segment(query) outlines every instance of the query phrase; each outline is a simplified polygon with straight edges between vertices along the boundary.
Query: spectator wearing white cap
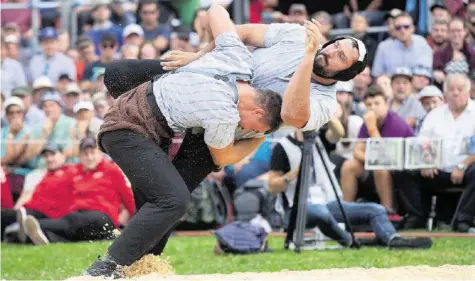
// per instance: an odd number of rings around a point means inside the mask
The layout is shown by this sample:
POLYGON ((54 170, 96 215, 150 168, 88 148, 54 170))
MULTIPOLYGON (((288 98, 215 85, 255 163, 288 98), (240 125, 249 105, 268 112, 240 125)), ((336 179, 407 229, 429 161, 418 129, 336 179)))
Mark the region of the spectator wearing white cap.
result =
POLYGON ((95 112, 95 116, 102 120, 103 120, 105 115, 108 111, 110 106, 107 100, 106 94, 102 92, 97 92, 99 93, 94 94, 92 100, 94 106, 95 112))
POLYGON ((3 105, 8 125, 1 128, 1 143, 0 147, 1 159, 1 165, 6 167, 8 180, 9 179, 11 191, 15 200, 19 197, 23 187, 24 177, 32 170, 33 166, 27 158, 21 160, 27 146, 30 132, 24 122, 24 105, 22 100, 17 97, 11 97, 7 99, 3 105))
POLYGON ((127 26, 126 26, 124 30, 123 31, 123 39, 125 44, 130 44, 134 45, 139 46, 144 42, 144 32, 141 26, 137 24, 131 24, 127 26))
POLYGON ((393 92, 393 96, 388 102, 391 110, 397 113, 401 118, 405 119, 408 124, 413 128, 414 128, 418 120, 420 120, 424 117, 426 113, 420 102, 417 97, 413 94, 412 89, 412 75, 411 71, 407 68, 398 68, 395 73, 392 77, 391 83, 393 92))
MULTIPOLYGON (((51 91, 45 93, 42 97, 40 107, 45 113, 46 117, 42 125, 32 128, 32 137, 36 141, 28 146, 25 157, 30 158, 39 156, 44 146, 49 142, 55 142, 60 146, 67 160, 72 154, 72 146, 71 139, 69 135, 70 129, 75 126, 75 120, 63 114, 62 112, 64 105, 63 101, 59 93, 51 91)), ((38 165, 39 169, 44 167, 44 161, 39 161, 38 165)))
POLYGON ((36 78, 33 83, 32 85, 33 89, 33 104, 38 105, 40 105, 39 104, 44 93, 54 90, 53 84, 51 80, 46 76, 41 76, 37 78, 36 78))
POLYGON ((414 93, 418 93, 425 87, 429 85, 430 85, 432 78, 432 69, 421 65, 419 65, 412 68, 412 85, 414 92, 414 93))
POLYGON ((63 113, 67 116, 72 117, 74 117, 75 114, 74 109, 75 104, 79 102, 81 93, 83 92, 81 90, 76 83, 71 83, 67 85, 65 93, 62 96, 62 98, 64 105, 63 113))
POLYGON ((86 137, 96 138, 98 134, 103 121, 95 116, 94 111, 94 106, 92 101, 78 101, 74 106, 74 110, 76 125, 70 132, 71 139, 73 140, 73 148, 72 152, 74 157, 79 156, 79 145, 80 141, 86 137))
MULTIPOLYGON (((434 109, 439 107, 444 104, 444 97, 442 92, 437 87, 433 85, 429 85, 429 86, 424 87, 420 92, 418 96, 420 101, 423 106, 424 110, 428 113, 434 109)), ((415 133, 417 136, 419 132, 425 117, 418 121, 417 125, 416 126, 415 133)))
POLYGON ((73 60, 59 51, 58 44, 58 34, 55 28, 51 27, 47 27, 39 30, 39 39, 42 51, 41 54, 36 55, 30 60, 29 70, 32 80, 42 76, 47 76, 55 85, 61 74, 67 74, 71 77, 76 77, 76 67, 73 60))
POLYGON ((28 87, 17 87, 12 90, 11 95, 19 98, 23 101, 24 107, 25 116, 24 120, 25 124, 31 128, 36 125, 43 122, 45 115, 43 111, 39 109, 36 105, 33 104, 32 89, 28 87))
MULTIPOLYGON (((354 81, 350 80, 345 82, 341 81, 335 84, 336 89, 336 93, 337 101, 344 107, 348 107, 350 110, 350 114, 361 116, 366 112, 366 109, 363 101, 359 101, 354 94, 354 81)), ((363 98, 364 100, 364 95, 363 98)))
POLYGON ((9 97, 11 92, 13 88, 27 85, 26 77, 21 64, 17 61, 13 59, 8 57, 8 55, 6 47, 6 43, 2 40, 1 45, 0 57, 1 69, 1 90, 7 98, 9 97))

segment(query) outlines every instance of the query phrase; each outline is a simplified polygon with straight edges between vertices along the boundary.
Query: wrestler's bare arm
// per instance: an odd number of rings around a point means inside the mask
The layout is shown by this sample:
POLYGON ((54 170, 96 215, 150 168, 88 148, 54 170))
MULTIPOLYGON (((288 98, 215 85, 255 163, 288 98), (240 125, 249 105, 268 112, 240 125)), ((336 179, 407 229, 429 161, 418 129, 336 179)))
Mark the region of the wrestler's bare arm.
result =
POLYGON ((310 87, 312 75, 314 58, 318 50, 321 43, 320 40, 321 36, 320 25, 316 20, 305 22, 306 35, 305 42, 305 56, 290 80, 284 92, 281 113, 281 117, 285 124, 299 128, 304 128, 309 120, 311 111, 310 106, 310 87))
MULTIPOLYGON (((172 51, 163 56, 161 64, 164 70, 174 70, 178 68, 186 65, 196 60, 205 54, 211 52, 215 48, 215 44, 214 40, 204 48, 197 53, 189 52, 176 51, 172 51)), ((265 47, 264 41, 264 37, 266 30, 267 32, 268 25, 264 24, 245 24, 235 26, 235 30, 238 34, 241 40, 245 45, 255 47, 265 47)), ((216 28, 220 27, 223 21, 217 20, 213 20, 218 25, 216 28)), ((217 37, 213 33, 213 37, 216 38, 217 37)), ((210 29, 212 23, 210 20, 210 29)))
POLYGON ((261 138, 256 138, 240 140, 233 143, 222 149, 218 149, 214 148, 208 146, 211 155, 216 165, 223 167, 229 165, 234 164, 240 161, 257 149, 265 140, 267 138, 263 137, 261 138))

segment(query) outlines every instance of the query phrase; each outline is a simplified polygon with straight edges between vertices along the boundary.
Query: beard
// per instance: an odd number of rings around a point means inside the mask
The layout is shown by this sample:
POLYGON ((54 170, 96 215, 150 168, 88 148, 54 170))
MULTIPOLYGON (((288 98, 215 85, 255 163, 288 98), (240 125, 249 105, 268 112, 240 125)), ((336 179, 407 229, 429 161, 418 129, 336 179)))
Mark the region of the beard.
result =
POLYGON ((328 66, 328 58, 326 54, 322 53, 322 49, 320 49, 315 56, 314 60, 313 69, 313 73, 318 76, 325 78, 332 78, 332 73, 326 71, 325 67, 328 66), (323 64, 322 64, 320 59, 318 58, 321 57, 322 57, 325 63, 323 64))

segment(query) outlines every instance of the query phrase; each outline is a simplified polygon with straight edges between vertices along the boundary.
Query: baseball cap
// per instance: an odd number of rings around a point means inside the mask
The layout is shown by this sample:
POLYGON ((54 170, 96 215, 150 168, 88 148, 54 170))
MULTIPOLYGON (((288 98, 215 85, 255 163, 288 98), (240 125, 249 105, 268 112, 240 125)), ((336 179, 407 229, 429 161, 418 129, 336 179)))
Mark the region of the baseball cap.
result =
POLYGON ((11 34, 6 36, 5 35, 4 41, 5 43, 10 44, 17 44, 19 43, 19 39, 18 36, 14 35, 15 34, 11 34))
POLYGON ((435 3, 437 4, 433 4, 430 8, 430 12, 434 12, 432 11, 438 8, 441 9, 446 10, 448 11, 447 7, 445 5, 439 4, 435 3))
POLYGON ((12 89, 11 96, 20 97, 30 96, 32 93, 32 89, 29 87, 16 87, 12 89))
POLYGON ((76 42, 76 48, 80 49, 81 48, 84 46, 93 44, 93 42, 87 35, 83 35, 79 37, 76 42))
POLYGON ((97 148, 97 143, 95 138, 90 137, 86 137, 82 139, 79 145, 80 152, 88 148, 97 148))
POLYGON ((405 77, 409 79, 410 80, 412 80, 412 76, 413 74, 409 68, 405 67, 399 67, 399 69, 398 67, 393 75, 392 74, 391 80, 392 82, 395 78, 400 77, 405 77))
POLYGON ((19 32, 20 30, 19 26, 16 23, 12 22, 8 22, 10 23, 6 23, 3 27, 4 30, 6 31, 10 30, 15 32, 19 32))
POLYGON ((41 76, 34 80, 33 85, 33 90, 43 89, 44 88, 53 89, 53 85, 51 81, 48 77, 45 76, 41 76))
POLYGON ((433 85, 430 85, 425 87, 420 91, 419 95, 419 99, 421 99, 425 97, 438 97, 442 99, 443 98, 443 94, 440 90, 440 89, 433 85))
POLYGON ((24 110, 24 104, 22 100, 19 97, 13 96, 5 100, 3 107, 4 107, 5 112, 7 110, 9 106, 13 105, 17 105, 18 106, 23 110, 24 110))
POLYGON ((289 9, 289 14, 292 13, 296 13, 294 12, 301 13, 306 13, 307 11, 306 6, 303 4, 295 3, 291 5, 289 9))
POLYGON ((91 100, 94 103, 99 100, 106 99, 107 97, 106 93, 102 92, 97 92, 93 94, 91 100))
POLYGON ((432 69, 429 68, 424 66, 418 65, 420 66, 417 66, 413 67, 412 72, 413 75, 424 76, 430 79, 432 79, 432 69))
POLYGON ((54 153, 58 152, 62 152, 62 150, 60 146, 56 143, 54 142, 48 142, 44 148, 42 149, 41 154, 42 155, 43 155, 47 152, 52 152, 54 153))
POLYGON ((348 80, 350 81, 341 81, 337 82, 335 86, 336 88, 336 92, 342 92, 353 93, 353 84, 354 86, 353 80, 348 80))
POLYGON ((402 10, 395 8, 396 9, 392 9, 384 16, 384 20, 388 20, 386 19, 391 18, 393 19, 402 14, 403 12, 402 10))
POLYGON ((67 79, 65 80, 73 81, 73 79, 68 75, 70 74, 65 73, 61 74, 58 78, 58 80, 62 80, 67 79))
POLYGON ((65 94, 67 95, 70 94, 81 94, 82 92, 78 85, 75 83, 69 83, 66 88, 65 94))
POLYGON ((126 26, 123 32, 123 38, 126 38, 132 34, 136 34, 143 37, 144 36, 144 32, 141 26, 137 24, 130 24, 126 26))
POLYGON ((52 27, 45 27, 40 30, 38 35, 40 42, 41 40, 50 39, 57 39, 58 37, 58 33, 56 29, 52 27))
POLYGON ((54 101, 58 103, 62 108, 63 106, 63 102, 61 97, 60 94, 54 91, 49 91, 45 93, 44 93, 41 99, 40 103, 40 107, 42 107, 43 103, 47 101, 54 101))
POLYGON ((104 33, 101 38, 100 43, 102 44, 107 43, 111 43, 115 45, 119 44, 117 38, 113 35, 115 34, 108 33, 104 33))
POLYGON ((92 102, 90 101, 80 101, 76 103, 73 108, 73 112, 76 114, 77 113, 81 110, 87 109, 86 110, 92 111, 94 110, 94 106, 92 102))

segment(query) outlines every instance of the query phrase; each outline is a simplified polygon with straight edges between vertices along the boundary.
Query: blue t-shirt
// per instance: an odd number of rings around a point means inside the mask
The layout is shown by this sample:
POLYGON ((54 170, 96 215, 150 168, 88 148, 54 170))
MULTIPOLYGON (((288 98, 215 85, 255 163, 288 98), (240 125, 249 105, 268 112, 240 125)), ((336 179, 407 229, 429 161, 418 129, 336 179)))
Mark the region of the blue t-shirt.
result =
MULTIPOLYGON (((35 166, 35 161, 30 161, 20 166, 22 167, 13 167, 12 169, 8 169, 8 172, 16 175, 20 175, 25 176, 30 172, 32 171, 35 166)), ((1 128, 1 133, 0 156, 4 157, 6 153, 6 142, 8 135, 9 130, 9 126, 7 124, 7 126, 1 128)), ((23 139, 26 135, 30 133, 30 131, 25 125, 20 132, 14 136, 14 141, 17 142, 23 139)))

